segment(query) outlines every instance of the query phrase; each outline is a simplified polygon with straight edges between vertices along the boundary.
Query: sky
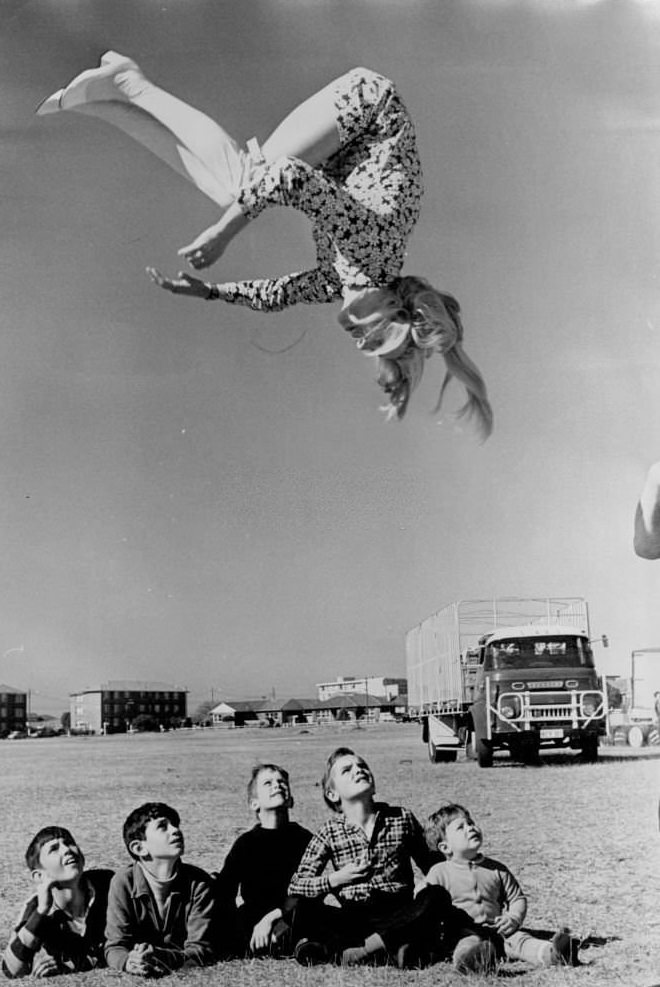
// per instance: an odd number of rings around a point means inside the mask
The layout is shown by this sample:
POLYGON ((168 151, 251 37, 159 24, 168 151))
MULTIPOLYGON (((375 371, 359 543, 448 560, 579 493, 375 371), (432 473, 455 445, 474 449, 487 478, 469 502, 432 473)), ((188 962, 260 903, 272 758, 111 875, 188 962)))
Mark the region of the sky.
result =
MULTIPOLYGON (((451 601, 506 596, 581 596, 589 602, 592 637, 608 634, 610 648, 594 647, 601 672, 627 675, 632 649, 660 647, 660 564, 637 559, 632 550, 633 513, 646 470, 660 452, 660 0, 350 0, 22 0, 4 0, 0 58, 0 531, 0 682, 31 690, 34 710, 60 712, 71 692, 119 678, 165 680, 188 688, 193 699, 315 695, 315 684, 342 675, 405 675, 404 637, 409 628, 451 601), (483 445, 449 415, 431 415, 442 377, 442 361, 432 361, 403 423, 384 423, 372 366, 336 324, 337 305, 299 306, 275 315, 172 297, 147 281, 146 264, 174 274, 181 266, 175 252, 218 217, 212 202, 119 132, 78 114, 35 117, 35 104, 111 48, 134 57, 153 80, 216 118, 239 140, 264 137, 298 101, 355 65, 366 65, 394 79, 416 123, 427 189, 405 268, 459 297, 465 321, 465 347, 487 380, 496 419, 494 435, 483 445)), ((308 221, 291 210, 267 210, 242 233, 212 272, 215 281, 276 275, 314 265, 308 221)), ((460 406, 461 390, 453 386, 449 405, 460 406)))

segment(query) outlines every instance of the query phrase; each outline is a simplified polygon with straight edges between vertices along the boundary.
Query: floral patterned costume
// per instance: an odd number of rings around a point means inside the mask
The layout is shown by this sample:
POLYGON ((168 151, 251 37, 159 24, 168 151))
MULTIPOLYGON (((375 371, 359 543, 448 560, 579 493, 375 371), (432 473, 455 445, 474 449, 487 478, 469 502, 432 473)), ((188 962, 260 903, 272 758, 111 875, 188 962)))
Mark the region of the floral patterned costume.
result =
POLYGON ((340 298, 344 287, 359 288, 387 284, 401 273, 408 240, 419 215, 423 187, 421 168, 413 123, 391 80, 365 68, 356 68, 334 82, 341 149, 316 169, 297 158, 285 157, 253 169, 248 182, 241 188, 237 201, 246 216, 252 219, 269 206, 292 206, 311 218, 318 265, 313 269, 272 279, 258 279, 223 284, 223 300, 262 310, 279 310, 297 303, 331 302, 340 298))

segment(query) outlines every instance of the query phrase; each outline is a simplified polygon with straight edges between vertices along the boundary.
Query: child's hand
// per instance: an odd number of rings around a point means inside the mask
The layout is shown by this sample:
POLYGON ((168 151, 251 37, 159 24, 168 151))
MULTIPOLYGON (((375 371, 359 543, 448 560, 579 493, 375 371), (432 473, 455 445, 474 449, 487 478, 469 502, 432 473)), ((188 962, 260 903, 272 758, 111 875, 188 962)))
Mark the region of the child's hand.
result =
POLYGON ((153 953, 153 947, 145 943, 138 943, 133 947, 128 956, 124 968, 125 972, 139 976, 149 976, 154 974, 153 953))
POLYGON ((519 927, 519 922, 508 913, 503 913, 492 922, 492 926, 501 936, 506 937, 512 935, 519 927))
POLYGON ((37 897, 37 911, 43 915, 47 915, 52 907, 53 899, 53 889, 58 886, 56 881, 46 878, 42 878, 38 884, 37 897))
POLYGON ((349 862, 329 876, 332 887, 339 887, 368 880, 372 867, 367 852, 358 860, 349 862))
POLYGON ((277 916, 279 912, 271 912, 266 915, 254 926, 249 946, 254 953, 266 950, 270 944, 272 929, 277 916))
POLYGON ((58 975, 61 971, 55 959, 52 956, 46 955, 34 962, 32 969, 32 975, 35 977, 41 978, 58 975))

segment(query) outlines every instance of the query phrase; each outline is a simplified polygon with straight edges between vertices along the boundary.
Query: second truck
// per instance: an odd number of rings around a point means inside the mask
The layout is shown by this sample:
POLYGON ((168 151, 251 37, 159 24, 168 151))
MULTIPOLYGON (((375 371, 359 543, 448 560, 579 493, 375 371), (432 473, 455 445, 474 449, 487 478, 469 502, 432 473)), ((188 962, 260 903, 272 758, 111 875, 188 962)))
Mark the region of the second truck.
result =
POLYGON ((462 747, 483 767, 491 767, 496 750, 507 750, 514 759, 533 764, 543 748, 566 748, 580 751, 586 761, 597 759, 599 738, 607 733, 607 693, 595 667, 590 641, 588 607, 582 598, 547 598, 508 598, 462 601, 448 605, 412 629, 406 638, 409 713, 422 722, 422 736, 432 761, 453 761, 462 747))

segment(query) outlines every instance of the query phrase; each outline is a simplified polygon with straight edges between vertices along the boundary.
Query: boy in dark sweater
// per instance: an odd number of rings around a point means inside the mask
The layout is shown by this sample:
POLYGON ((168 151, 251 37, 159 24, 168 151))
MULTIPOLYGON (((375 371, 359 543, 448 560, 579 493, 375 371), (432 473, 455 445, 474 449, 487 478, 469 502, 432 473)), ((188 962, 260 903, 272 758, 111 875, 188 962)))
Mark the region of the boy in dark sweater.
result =
POLYGON ((108 889, 112 874, 111 870, 84 870, 84 855, 70 832, 60 826, 49 826, 40 830, 31 841, 26 852, 26 863, 31 872, 35 892, 22 907, 21 914, 3 954, 2 969, 7 978, 17 978, 27 976, 43 977, 88 970, 105 965, 103 951, 108 889))
POLYGON ((182 861, 184 842, 178 811, 163 803, 150 801, 131 811, 123 826, 124 841, 133 863, 115 874, 110 886, 107 916, 105 953, 108 966, 115 970, 145 977, 161 976, 175 970, 207 965, 215 960, 211 931, 214 906, 212 878, 206 872, 182 861))
POLYGON ((229 851, 221 871, 216 877, 216 892, 221 928, 219 935, 223 951, 242 956, 252 953, 276 952, 280 955, 288 951, 290 908, 287 897, 288 884, 311 838, 311 833, 290 819, 289 812, 293 805, 288 773, 277 764, 259 764, 253 770, 247 787, 248 803, 257 816, 257 825, 239 836, 229 851), (242 903, 238 906, 236 900, 239 893, 242 903))

